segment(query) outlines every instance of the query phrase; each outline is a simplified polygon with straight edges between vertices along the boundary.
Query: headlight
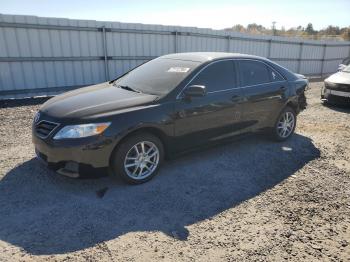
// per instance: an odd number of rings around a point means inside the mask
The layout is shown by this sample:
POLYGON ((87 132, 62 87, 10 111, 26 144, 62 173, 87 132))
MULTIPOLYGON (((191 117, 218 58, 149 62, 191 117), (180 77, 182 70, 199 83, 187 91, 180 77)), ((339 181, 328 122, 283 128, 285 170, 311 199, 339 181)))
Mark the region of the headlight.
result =
POLYGON ((99 123, 89 124, 73 125, 69 125, 62 128, 54 137, 54 139, 62 139, 81 138, 100 134, 112 123, 108 122, 106 123, 99 123))
POLYGON ((337 86, 337 84, 335 83, 330 82, 326 81, 324 81, 324 84, 326 88, 328 87, 332 88, 333 86, 333 88, 337 86))

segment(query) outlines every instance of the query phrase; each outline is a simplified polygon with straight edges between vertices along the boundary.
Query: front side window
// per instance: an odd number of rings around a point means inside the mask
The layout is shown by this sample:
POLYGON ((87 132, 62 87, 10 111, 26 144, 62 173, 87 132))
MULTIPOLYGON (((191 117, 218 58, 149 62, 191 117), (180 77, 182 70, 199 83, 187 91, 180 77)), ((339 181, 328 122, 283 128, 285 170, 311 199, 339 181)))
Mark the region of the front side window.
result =
POLYGON ((345 72, 350 73, 350 65, 349 65, 345 67, 342 71, 345 72))
POLYGON ((347 58, 343 60, 342 64, 347 65, 349 65, 350 63, 350 58, 347 58))
POLYGON ((236 73, 234 69, 234 63, 232 60, 215 62, 200 72, 198 76, 192 81, 191 81, 190 85, 205 85, 207 92, 212 92, 230 89, 236 87, 236 73))
POLYGON ((264 63, 256 61, 244 60, 243 60, 239 62, 240 64, 240 73, 241 85, 244 86, 248 86, 266 83, 270 82, 270 73, 268 68, 264 63))

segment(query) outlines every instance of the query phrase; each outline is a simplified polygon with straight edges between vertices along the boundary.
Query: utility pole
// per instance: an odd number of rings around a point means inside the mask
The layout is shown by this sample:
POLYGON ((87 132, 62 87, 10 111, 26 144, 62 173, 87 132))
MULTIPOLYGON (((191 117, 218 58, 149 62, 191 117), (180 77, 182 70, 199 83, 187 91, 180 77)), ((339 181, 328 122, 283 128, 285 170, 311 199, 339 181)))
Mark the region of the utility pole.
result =
POLYGON ((276 34, 276 27, 275 26, 277 22, 275 21, 273 21, 272 24, 272 32, 275 37, 276 34))

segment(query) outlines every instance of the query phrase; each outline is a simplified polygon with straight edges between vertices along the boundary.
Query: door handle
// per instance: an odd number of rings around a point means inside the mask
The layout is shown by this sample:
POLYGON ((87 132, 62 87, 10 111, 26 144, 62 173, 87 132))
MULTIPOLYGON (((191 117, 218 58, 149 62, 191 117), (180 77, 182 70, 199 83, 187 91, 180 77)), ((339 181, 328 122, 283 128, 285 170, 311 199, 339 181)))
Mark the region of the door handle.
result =
POLYGON ((284 86, 280 87, 280 90, 285 91, 287 88, 284 86))

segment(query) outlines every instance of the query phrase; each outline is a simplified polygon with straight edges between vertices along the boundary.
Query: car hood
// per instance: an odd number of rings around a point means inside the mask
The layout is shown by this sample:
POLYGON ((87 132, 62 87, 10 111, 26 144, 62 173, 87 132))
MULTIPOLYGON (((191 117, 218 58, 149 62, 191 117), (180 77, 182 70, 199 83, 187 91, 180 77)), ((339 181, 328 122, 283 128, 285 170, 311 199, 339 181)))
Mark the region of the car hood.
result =
POLYGON ((82 118, 117 110, 144 105, 157 99, 157 96, 153 95, 138 93, 122 89, 107 82, 78 89, 57 96, 49 100, 41 107, 40 111, 52 117, 59 118, 82 118))
POLYGON ((325 79, 325 82, 329 82, 339 84, 350 84, 350 73, 344 72, 338 72, 325 79))

